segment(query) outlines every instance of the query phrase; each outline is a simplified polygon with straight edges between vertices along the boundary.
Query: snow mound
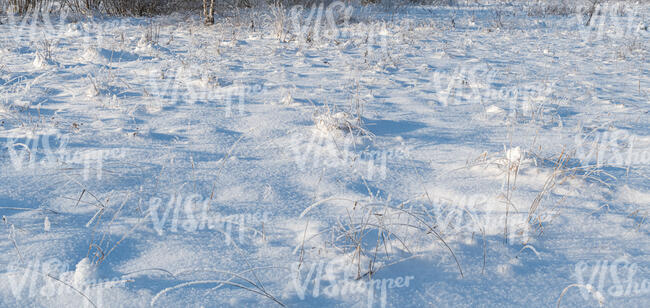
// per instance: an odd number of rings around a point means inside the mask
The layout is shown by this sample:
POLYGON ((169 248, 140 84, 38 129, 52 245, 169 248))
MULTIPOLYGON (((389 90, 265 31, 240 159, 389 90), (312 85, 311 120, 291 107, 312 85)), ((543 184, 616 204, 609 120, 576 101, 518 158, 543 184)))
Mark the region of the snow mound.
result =
POLYGON ((81 286, 86 285, 95 281, 96 279, 96 266, 92 264, 88 258, 83 258, 76 266, 72 279, 73 285, 77 286, 81 286))

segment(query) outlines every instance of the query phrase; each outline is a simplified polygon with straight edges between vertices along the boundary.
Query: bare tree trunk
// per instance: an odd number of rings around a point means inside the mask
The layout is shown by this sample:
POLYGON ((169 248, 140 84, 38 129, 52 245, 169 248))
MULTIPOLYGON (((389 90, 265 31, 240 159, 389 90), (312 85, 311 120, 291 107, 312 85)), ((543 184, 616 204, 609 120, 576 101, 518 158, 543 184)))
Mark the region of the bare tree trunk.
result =
POLYGON ((214 0, 211 0, 209 13, 210 19, 210 24, 214 24, 214 0))
POLYGON ((214 10, 213 12, 214 4, 214 0, 210 0, 210 5, 208 9, 208 3, 207 5, 208 0, 203 0, 203 4, 205 20, 205 24, 209 25, 214 24, 214 10))

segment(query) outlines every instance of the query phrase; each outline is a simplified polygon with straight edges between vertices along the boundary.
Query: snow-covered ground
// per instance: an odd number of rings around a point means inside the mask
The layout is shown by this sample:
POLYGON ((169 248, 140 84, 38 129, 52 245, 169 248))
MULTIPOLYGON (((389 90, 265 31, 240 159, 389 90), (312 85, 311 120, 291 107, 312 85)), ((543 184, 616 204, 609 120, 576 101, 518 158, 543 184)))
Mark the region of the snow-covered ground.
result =
POLYGON ((548 14, 534 5, 505 4, 386 8, 350 6, 339 2, 311 9, 247 10, 219 17, 213 26, 204 26, 198 17, 178 15, 152 18, 40 18, 2 17, 0 32, 0 212, 3 217, 0 256, 0 307, 220 307, 227 306, 454 307, 559 306, 647 307, 650 303, 649 163, 650 4, 628 2, 623 6, 604 6, 591 19, 581 13, 548 14))

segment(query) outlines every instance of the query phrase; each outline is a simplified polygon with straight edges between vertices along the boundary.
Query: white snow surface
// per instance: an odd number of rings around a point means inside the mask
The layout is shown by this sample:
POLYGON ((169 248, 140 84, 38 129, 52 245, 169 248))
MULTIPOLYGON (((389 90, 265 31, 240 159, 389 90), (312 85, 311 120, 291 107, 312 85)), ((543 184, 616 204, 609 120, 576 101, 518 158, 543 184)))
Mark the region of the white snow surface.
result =
POLYGON ((586 26, 581 15, 534 15, 521 4, 472 4, 452 6, 403 7, 390 12, 381 7, 354 8, 351 19, 336 25, 339 34, 318 33, 307 39, 288 21, 281 36, 272 14, 254 9, 219 18, 214 26, 204 26, 198 18, 178 15, 150 18, 105 18, 36 22, 5 18, 0 25, 0 207, 4 236, 0 243, 0 307, 276 307, 531 307, 568 306, 650 307, 649 151, 650 35, 647 28, 650 4, 634 4, 635 26, 623 32, 586 26))

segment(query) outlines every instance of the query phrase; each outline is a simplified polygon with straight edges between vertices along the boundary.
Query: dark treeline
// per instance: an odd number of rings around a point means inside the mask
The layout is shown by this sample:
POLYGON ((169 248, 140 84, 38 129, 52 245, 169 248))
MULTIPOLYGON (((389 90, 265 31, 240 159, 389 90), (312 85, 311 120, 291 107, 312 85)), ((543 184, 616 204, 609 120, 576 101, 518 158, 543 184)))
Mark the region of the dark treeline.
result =
MULTIPOLYGON (((220 11, 238 8, 250 8, 273 5, 280 5, 284 7, 289 7, 295 5, 303 5, 309 7, 323 3, 327 5, 337 0, 0 0, 0 13, 23 14, 41 10, 53 11, 63 9, 77 13, 86 14, 97 13, 122 16, 150 16, 182 11, 201 11, 205 13, 211 8, 217 15, 220 11)), ((455 4, 456 0, 338 0, 347 3, 349 2, 364 5, 368 4, 395 3, 438 4, 449 5, 455 4)))

